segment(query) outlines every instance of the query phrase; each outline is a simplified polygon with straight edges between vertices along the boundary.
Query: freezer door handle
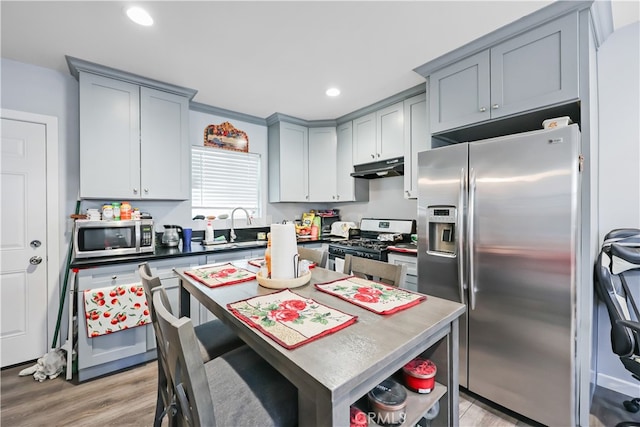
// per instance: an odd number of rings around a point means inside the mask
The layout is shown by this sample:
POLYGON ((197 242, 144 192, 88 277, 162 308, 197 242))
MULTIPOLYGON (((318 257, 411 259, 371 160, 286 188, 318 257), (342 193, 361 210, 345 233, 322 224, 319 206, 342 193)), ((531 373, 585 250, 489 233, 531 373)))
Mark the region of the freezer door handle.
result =
POLYGON ((474 226, 475 204, 476 178, 476 172, 472 167, 470 170, 469 197, 468 218, 468 245, 469 249, 468 254, 469 270, 468 268, 469 288, 469 297, 471 310, 475 310, 476 296, 474 260, 474 226))
POLYGON ((460 300, 462 304, 465 304, 465 291, 466 287, 464 269, 465 264, 464 249, 465 240, 464 239, 464 198, 466 187, 466 177, 465 168, 462 168, 460 174, 458 201, 458 206, 456 222, 457 232, 458 272, 458 280, 459 284, 460 300))

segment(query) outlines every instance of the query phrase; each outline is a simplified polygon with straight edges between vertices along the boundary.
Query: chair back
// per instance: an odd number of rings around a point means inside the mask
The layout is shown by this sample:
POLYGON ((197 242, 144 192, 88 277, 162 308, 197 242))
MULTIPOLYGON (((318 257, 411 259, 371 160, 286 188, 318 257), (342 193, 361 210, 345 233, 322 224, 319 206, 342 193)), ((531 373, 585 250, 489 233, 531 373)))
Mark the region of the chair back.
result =
POLYGON ((640 229, 618 229, 606 234, 601 251, 596 261, 594 283, 598 297, 605 304, 611 323, 611 344, 613 352, 619 356, 627 369, 634 372, 630 367, 635 367, 635 375, 639 375, 640 365, 636 362, 630 362, 629 359, 640 356, 640 328, 638 308, 630 289, 640 289, 640 229))
POLYGON ((343 272, 347 274, 384 283, 390 285, 400 287, 404 285, 406 274, 406 264, 392 264, 381 261, 359 257, 355 257, 351 255, 345 255, 345 260, 343 272))
POLYGON ((163 342, 158 345, 158 351, 166 360, 171 381, 175 386, 175 392, 179 405, 180 425, 199 426, 216 426, 213 410, 213 404, 204 365, 199 350, 194 328, 190 319, 186 317, 176 318, 171 312, 162 295, 162 291, 153 293, 153 310, 155 311, 163 342))
POLYGON ((328 257, 328 253, 326 250, 322 250, 306 248, 302 246, 298 246, 298 253, 301 259, 307 260, 312 262, 323 268, 327 268, 328 257))

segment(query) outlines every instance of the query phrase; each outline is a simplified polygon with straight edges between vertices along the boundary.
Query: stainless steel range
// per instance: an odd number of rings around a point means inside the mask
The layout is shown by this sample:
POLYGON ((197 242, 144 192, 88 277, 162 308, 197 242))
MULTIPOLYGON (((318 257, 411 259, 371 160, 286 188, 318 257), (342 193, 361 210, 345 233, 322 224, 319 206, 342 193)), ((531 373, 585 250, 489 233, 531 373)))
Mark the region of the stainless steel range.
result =
POLYGON ((376 260, 387 261, 388 255, 388 246, 401 242, 406 243, 411 241, 411 234, 416 232, 416 220, 382 219, 366 218, 361 220, 360 227, 360 236, 357 238, 330 243, 328 247, 329 255, 329 268, 342 271, 344 259, 345 255, 349 254, 355 256, 376 260))

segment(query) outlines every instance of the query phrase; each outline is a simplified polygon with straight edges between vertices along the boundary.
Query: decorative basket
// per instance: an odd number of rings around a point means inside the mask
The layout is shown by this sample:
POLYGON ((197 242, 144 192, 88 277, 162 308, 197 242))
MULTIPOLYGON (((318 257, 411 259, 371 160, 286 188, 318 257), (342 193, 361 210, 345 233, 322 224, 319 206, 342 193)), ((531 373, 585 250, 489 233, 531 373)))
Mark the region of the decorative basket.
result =
POLYGON ((311 276, 311 272, 308 273, 296 278, 288 279, 273 279, 267 278, 262 276, 260 271, 257 272, 256 277, 259 284, 264 287, 272 289, 277 289, 294 288, 302 286, 307 284, 310 280, 311 276))

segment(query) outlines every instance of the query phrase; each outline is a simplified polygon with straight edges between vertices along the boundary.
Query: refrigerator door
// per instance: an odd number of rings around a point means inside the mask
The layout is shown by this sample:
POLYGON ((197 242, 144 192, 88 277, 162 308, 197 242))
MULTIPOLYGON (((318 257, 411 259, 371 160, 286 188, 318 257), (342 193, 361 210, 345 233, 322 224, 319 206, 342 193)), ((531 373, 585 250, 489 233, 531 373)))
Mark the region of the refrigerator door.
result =
POLYGON ((469 390, 523 415, 546 425, 563 426, 575 425, 572 410, 575 406, 574 335, 576 252, 578 235, 579 135, 577 124, 548 131, 539 131, 489 140, 469 143, 469 269, 470 304, 469 317, 469 390))
MULTIPOLYGON (((427 294, 462 303, 466 302, 464 259, 465 255, 464 218, 466 207, 466 193, 468 158, 468 145, 464 143, 426 151, 418 154, 418 220, 417 228, 418 242, 418 291, 427 294), (455 213, 454 217, 447 220, 454 224, 451 228, 445 223, 435 223, 432 225, 445 224, 444 228, 430 236, 430 224, 429 213, 433 214, 435 209, 441 212, 447 210, 451 214, 455 213), (445 239, 445 248, 438 246, 445 239)), ((467 387, 467 312, 459 320, 460 347, 459 382, 461 386, 467 387)))

